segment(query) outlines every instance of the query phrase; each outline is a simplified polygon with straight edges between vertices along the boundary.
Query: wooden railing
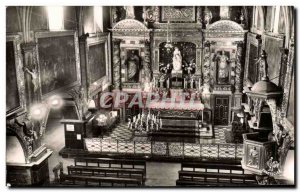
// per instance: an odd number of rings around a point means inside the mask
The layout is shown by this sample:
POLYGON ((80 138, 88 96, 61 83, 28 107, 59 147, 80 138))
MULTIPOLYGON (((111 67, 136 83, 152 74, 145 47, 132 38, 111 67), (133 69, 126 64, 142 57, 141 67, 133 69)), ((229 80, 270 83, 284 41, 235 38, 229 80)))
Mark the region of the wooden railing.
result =
POLYGON ((159 157, 157 156, 175 158, 215 159, 224 159, 241 160, 243 156, 243 144, 201 144, 173 142, 158 142, 148 141, 144 142, 132 141, 121 141, 109 139, 91 138, 85 138, 84 141, 85 146, 85 150, 91 153, 112 154, 118 154, 139 156, 143 155, 149 157, 159 157))

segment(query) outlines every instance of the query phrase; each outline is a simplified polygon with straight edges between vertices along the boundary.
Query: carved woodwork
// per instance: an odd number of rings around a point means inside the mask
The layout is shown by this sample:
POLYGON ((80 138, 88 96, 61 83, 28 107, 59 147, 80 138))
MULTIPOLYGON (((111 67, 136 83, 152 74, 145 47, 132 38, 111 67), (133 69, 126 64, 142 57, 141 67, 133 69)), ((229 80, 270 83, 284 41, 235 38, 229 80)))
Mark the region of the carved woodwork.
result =
POLYGON ((113 71, 113 83, 114 89, 120 89, 121 81, 121 67, 120 50, 120 43, 121 41, 117 39, 113 39, 113 71))

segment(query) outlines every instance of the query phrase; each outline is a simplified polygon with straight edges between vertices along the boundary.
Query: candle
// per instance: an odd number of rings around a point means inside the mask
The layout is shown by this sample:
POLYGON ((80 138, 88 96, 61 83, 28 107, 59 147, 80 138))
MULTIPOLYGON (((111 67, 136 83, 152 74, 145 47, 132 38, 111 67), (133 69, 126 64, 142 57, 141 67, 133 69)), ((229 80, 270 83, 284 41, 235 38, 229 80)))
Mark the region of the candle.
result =
POLYGON ((191 87, 193 90, 193 79, 191 79, 191 87))

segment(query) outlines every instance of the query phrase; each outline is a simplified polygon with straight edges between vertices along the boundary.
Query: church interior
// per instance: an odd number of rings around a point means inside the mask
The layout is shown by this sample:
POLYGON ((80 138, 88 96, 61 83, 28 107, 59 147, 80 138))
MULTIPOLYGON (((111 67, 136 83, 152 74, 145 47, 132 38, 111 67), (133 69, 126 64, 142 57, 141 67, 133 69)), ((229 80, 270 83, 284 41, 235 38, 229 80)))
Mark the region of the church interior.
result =
POLYGON ((295 94, 295 64, 294 51, 295 11, 293 6, 7 6, 6 11, 6 184, 10 187, 182 187, 190 186, 207 187, 224 187, 295 186, 295 94))

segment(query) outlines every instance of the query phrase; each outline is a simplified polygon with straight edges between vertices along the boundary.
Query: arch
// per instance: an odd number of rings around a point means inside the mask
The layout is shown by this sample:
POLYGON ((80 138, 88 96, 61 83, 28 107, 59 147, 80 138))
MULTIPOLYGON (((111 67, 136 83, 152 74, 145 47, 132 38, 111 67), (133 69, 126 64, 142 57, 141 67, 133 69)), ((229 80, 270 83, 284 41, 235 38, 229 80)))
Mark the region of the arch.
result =
POLYGON ((123 20, 122 20, 117 23, 116 24, 113 28, 113 30, 129 30, 134 31, 132 30, 145 31, 149 29, 141 22, 134 19, 125 19, 123 20))
POLYGON ((207 31, 227 31, 240 32, 244 32, 244 30, 242 26, 235 22, 230 20, 222 20, 215 22, 212 24, 208 26, 207 31))

